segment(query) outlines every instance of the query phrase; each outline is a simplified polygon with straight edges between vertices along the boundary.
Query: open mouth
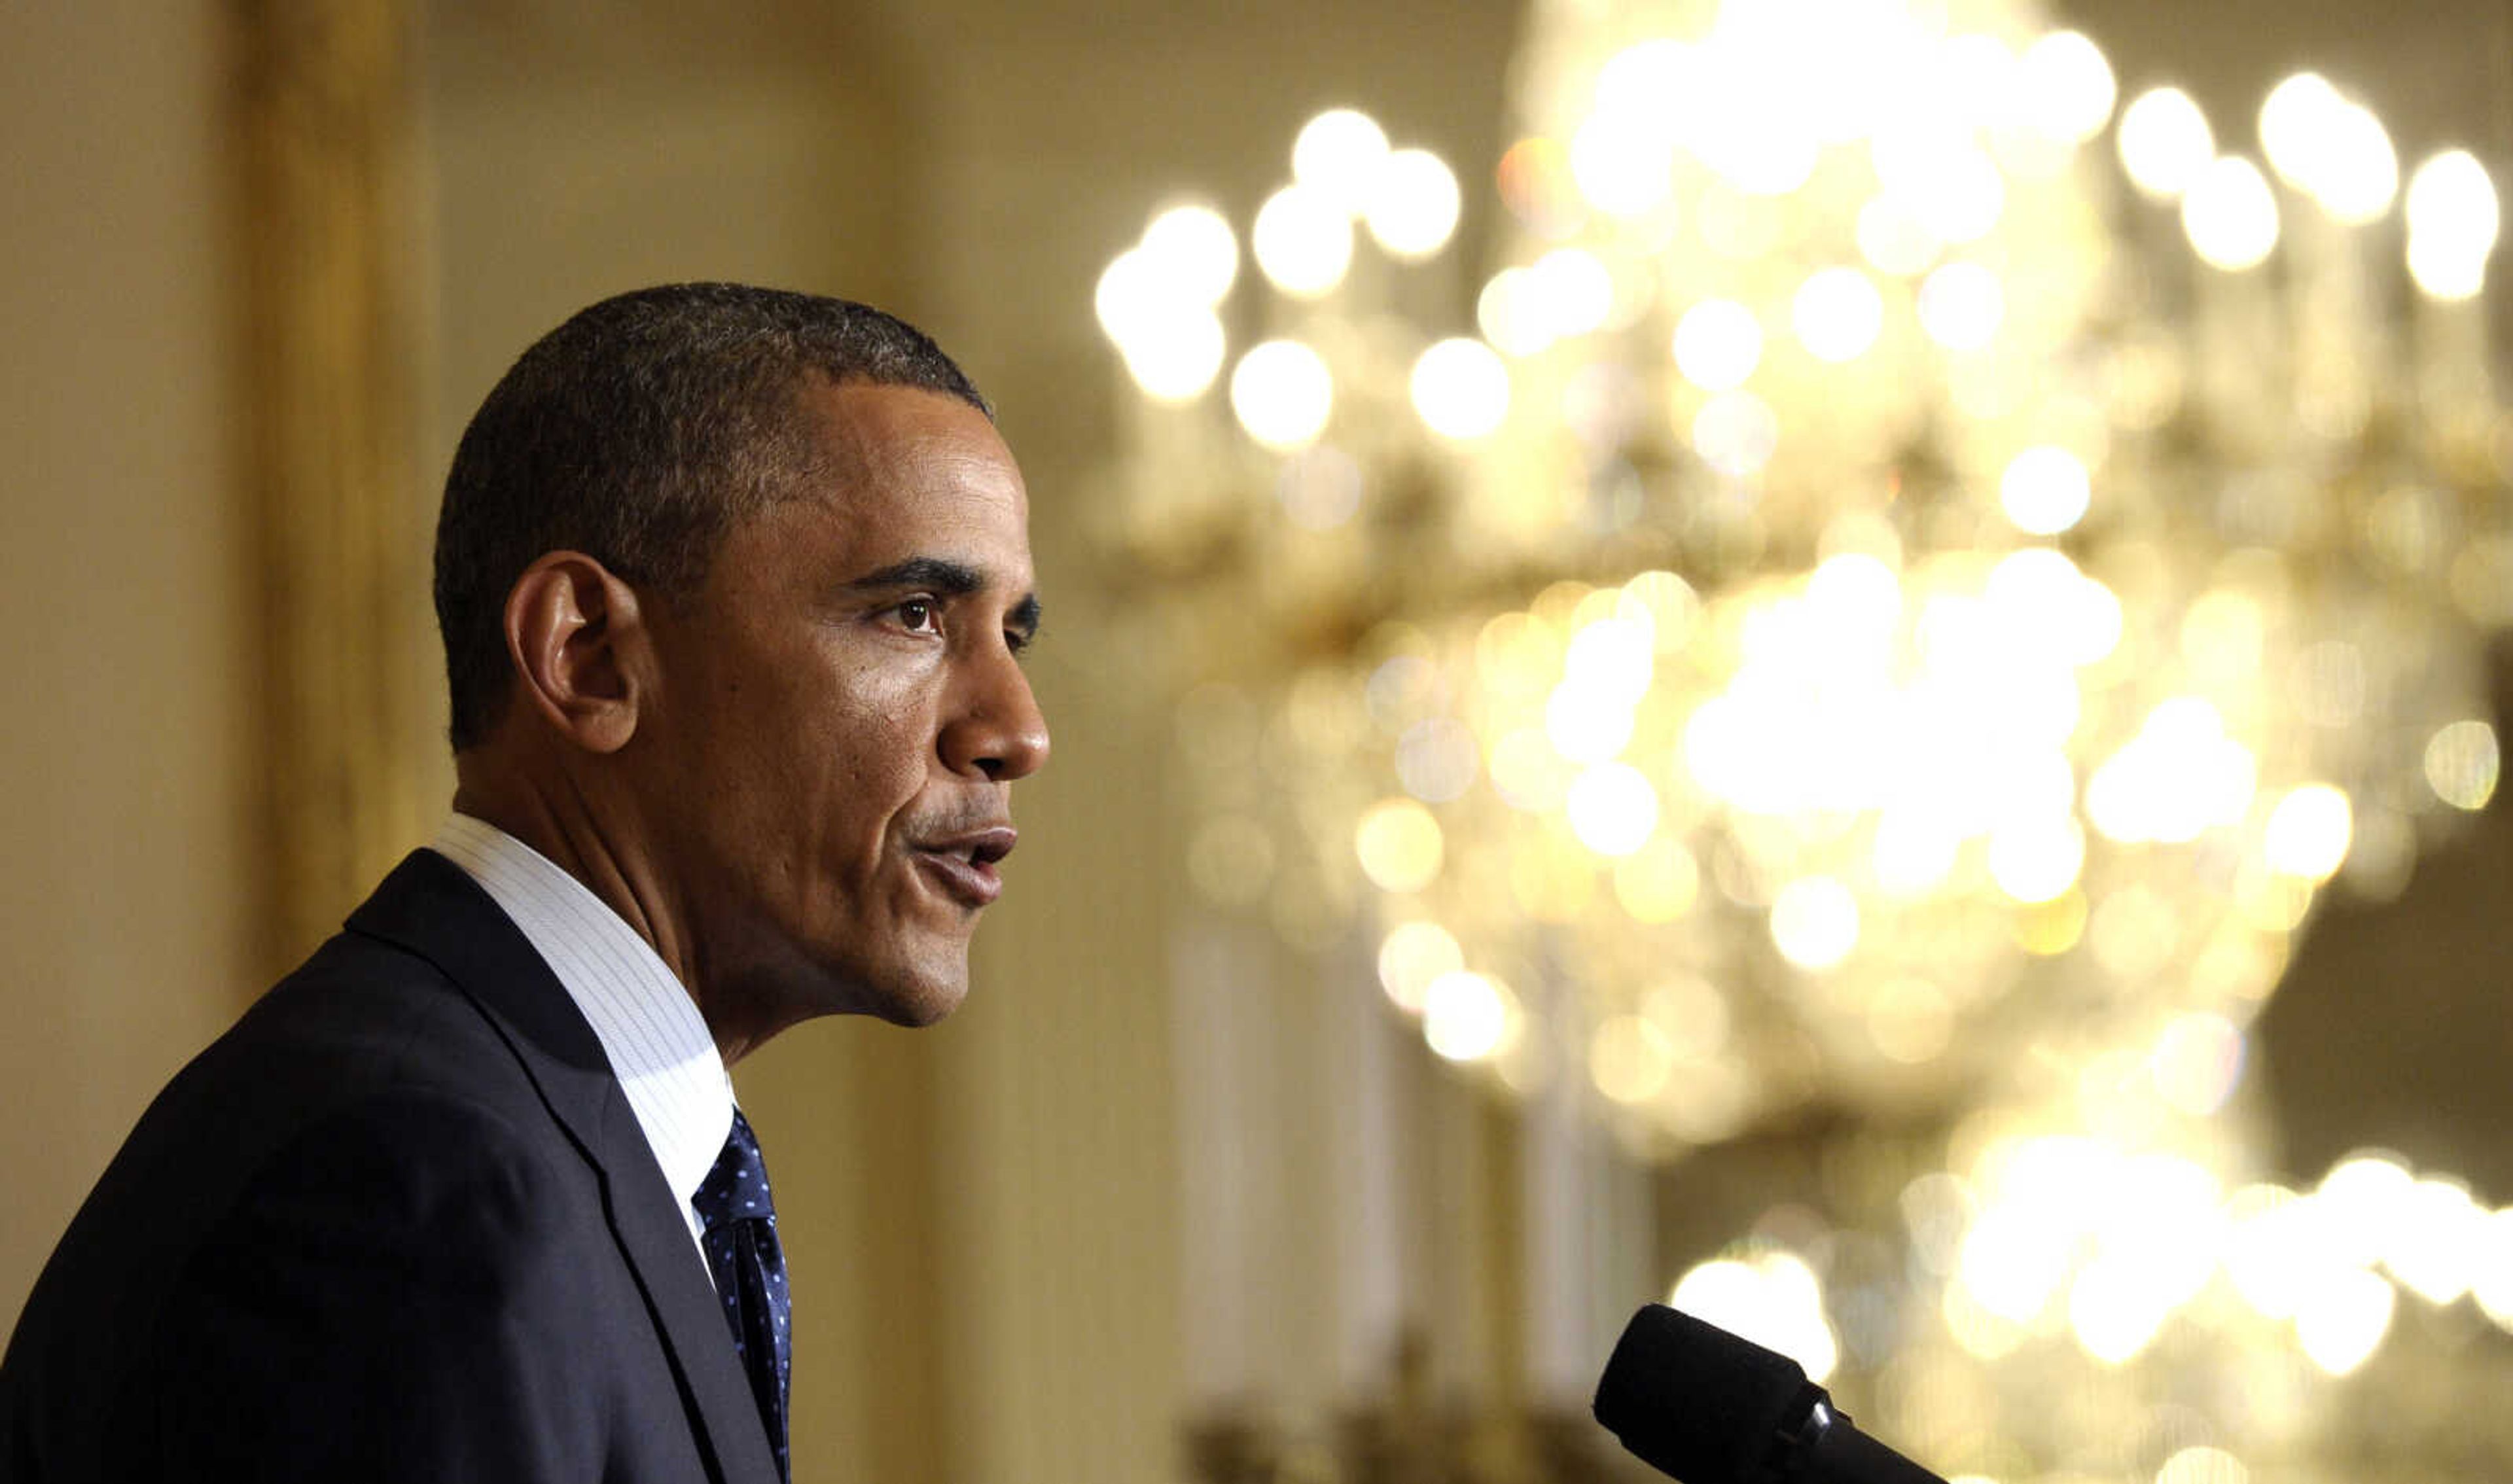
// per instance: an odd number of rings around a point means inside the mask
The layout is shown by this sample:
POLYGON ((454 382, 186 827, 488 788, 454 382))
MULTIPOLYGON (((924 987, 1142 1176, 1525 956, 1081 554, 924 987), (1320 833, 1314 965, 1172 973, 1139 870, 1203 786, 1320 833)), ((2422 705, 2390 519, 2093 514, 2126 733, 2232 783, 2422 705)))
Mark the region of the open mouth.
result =
POLYGON ((995 865, 1013 851, 1018 835, 1009 826, 993 826, 918 847, 915 855, 940 882, 946 893, 967 906, 977 907, 988 905, 1000 896, 1003 883, 995 865))

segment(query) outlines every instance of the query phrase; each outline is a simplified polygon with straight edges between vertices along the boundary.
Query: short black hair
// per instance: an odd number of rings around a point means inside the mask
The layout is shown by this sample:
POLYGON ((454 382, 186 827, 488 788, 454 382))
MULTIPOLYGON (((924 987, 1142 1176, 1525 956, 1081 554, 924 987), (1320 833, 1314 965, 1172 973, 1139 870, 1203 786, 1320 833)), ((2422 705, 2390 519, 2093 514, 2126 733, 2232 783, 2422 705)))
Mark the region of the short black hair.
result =
POLYGON ((806 380, 918 387, 956 397, 992 418, 992 410, 962 371, 927 335, 882 310, 843 300, 736 284, 697 283, 651 287, 587 306, 526 350, 487 397, 464 430, 448 474, 435 541, 434 598, 451 686, 451 742, 458 752, 482 742, 500 718, 511 689, 502 613, 511 585, 536 559, 553 549, 582 550, 625 580, 669 600, 697 589, 724 538, 740 523, 793 493, 814 457, 808 430, 795 412, 806 380))

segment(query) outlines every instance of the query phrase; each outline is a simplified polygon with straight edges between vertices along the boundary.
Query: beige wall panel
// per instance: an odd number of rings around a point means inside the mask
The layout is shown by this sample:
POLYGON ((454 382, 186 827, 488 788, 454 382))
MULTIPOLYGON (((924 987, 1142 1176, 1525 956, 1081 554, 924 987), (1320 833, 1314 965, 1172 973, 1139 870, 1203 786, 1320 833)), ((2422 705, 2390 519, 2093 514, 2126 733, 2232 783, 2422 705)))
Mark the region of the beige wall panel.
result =
POLYGON ((108 3, 0 8, 0 139, 7 139, 9 211, 0 214, 0 441, 7 536, 0 542, 0 670, 8 714, 0 729, 0 943, 6 943, 0 1082, 15 1111, 0 1134, 0 1325, 9 1325, 76 1203, 157 1087, 242 1004, 249 890, 242 798, 248 665, 230 469, 233 409, 219 126, 220 41, 211 4, 108 3))

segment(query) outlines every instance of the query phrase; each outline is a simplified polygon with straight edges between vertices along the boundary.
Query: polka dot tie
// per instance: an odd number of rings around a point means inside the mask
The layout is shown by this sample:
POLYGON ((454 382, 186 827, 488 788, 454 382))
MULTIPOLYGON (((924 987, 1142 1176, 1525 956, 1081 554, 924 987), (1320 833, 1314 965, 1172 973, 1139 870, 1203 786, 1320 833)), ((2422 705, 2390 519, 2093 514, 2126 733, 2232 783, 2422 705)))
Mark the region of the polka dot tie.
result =
POLYGON ((787 1415, 790 1381, 790 1308, 784 1264, 767 1175, 756 1139, 738 1108, 723 1151, 691 1202, 704 1225, 701 1242, 733 1334, 736 1350, 745 1367, 782 1478, 789 1478, 787 1415))

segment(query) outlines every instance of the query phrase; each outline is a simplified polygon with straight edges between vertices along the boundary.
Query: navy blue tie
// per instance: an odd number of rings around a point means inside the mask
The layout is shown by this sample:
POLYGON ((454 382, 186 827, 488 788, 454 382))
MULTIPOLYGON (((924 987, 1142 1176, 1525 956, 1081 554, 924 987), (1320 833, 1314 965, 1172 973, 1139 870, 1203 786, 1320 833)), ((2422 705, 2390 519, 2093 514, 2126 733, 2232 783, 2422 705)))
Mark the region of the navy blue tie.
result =
POLYGON ((784 1264, 767 1175, 755 1136, 738 1108, 722 1153, 691 1201, 704 1225, 701 1243, 734 1338, 735 1348, 742 1360, 782 1478, 790 1478, 787 1421, 790 1381, 790 1308, 784 1264))

